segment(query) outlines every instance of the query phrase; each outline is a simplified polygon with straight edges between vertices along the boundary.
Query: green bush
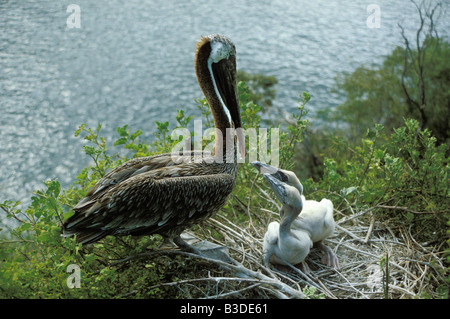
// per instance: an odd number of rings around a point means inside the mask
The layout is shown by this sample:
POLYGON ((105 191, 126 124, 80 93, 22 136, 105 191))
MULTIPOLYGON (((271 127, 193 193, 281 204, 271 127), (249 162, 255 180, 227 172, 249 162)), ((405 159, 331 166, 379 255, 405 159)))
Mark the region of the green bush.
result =
POLYGON ((444 144, 437 146, 435 137, 431 136, 429 129, 419 130, 418 120, 408 119, 402 127, 394 129, 394 133, 386 135, 382 125, 376 125, 373 129, 369 130, 359 146, 353 148, 343 140, 336 138, 334 156, 325 160, 325 172, 322 180, 317 187, 321 189, 328 189, 338 193, 348 200, 356 203, 361 208, 380 205, 387 218, 394 218, 404 223, 408 223, 414 226, 423 241, 445 241, 445 225, 450 217, 448 201, 449 191, 449 170, 447 152, 449 147, 444 144))
MULTIPOLYGON (((155 140, 150 143, 141 140, 142 132, 138 130, 134 132, 126 125, 117 129, 118 137, 110 149, 101 134, 101 124, 94 130, 82 124, 74 134, 85 140, 84 151, 92 160, 92 164, 82 170, 69 188, 62 190, 57 179, 45 181, 43 189, 35 192, 27 209, 18 209, 19 202, 6 201, 0 204, 0 209, 6 217, 18 223, 0 241, 0 297, 7 298, 176 298, 202 296, 194 290, 187 292, 172 285, 165 286, 160 284, 219 272, 218 267, 180 255, 160 254, 155 250, 162 242, 161 236, 125 237, 109 236, 90 246, 82 247, 71 238, 61 237, 61 222, 72 214, 71 209, 106 172, 130 158, 168 152, 179 141, 170 137, 170 122, 156 122, 155 140), (80 270, 80 288, 69 289, 68 282, 73 274, 66 270, 73 264, 78 265, 80 270), (146 252, 147 258, 131 258, 146 252)), ((324 162, 324 175, 318 180, 302 179, 307 197, 322 198, 325 192, 334 202, 337 209, 341 210, 350 203, 357 211, 376 206, 375 215, 377 219, 410 226, 420 240, 435 241, 446 259, 450 254, 447 227, 449 220, 449 193, 447 145, 437 146, 435 139, 428 130, 420 130, 416 120, 405 120, 405 125, 397 128, 390 135, 380 124, 369 130, 357 148, 343 138, 335 138, 324 162)), ((272 203, 261 203, 261 192, 268 191, 267 185, 250 164, 242 164, 235 189, 228 203, 220 213, 243 228, 259 228, 263 234, 268 221, 257 208, 262 207, 274 207, 272 203)), ((280 166, 287 169, 294 168, 297 148, 304 140, 309 124, 305 117, 309 94, 302 93, 298 107, 289 125, 274 127, 280 129, 280 166)), ((246 127, 260 128, 261 108, 251 101, 248 87, 242 81, 239 85, 242 119, 246 127)), ((221 234, 208 224, 193 227, 193 231, 201 237, 221 239, 221 234)), ((206 100, 196 100, 207 128, 213 124, 206 100)), ((178 110, 175 127, 189 127, 193 118, 178 110)), ((448 276, 448 259, 447 268, 442 271, 443 276, 448 276)), ((248 290, 247 297, 256 297, 248 290)))
POLYGON ((417 70, 423 68, 424 95, 423 116, 426 120, 425 127, 432 131, 439 144, 448 142, 450 131, 449 121, 450 113, 450 92, 449 88, 450 74, 450 68, 448 63, 450 56, 450 43, 444 39, 427 36, 421 45, 421 66, 417 65, 418 61, 418 49, 409 51, 403 46, 396 47, 390 55, 386 56, 381 65, 368 66, 361 66, 350 72, 341 73, 337 76, 335 90, 344 93, 345 101, 335 109, 326 108, 320 112, 323 117, 330 122, 338 123, 342 127, 345 122, 345 133, 352 140, 359 139, 366 129, 376 123, 382 123, 389 132, 394 128, 401 126, 403 117, 411 118, 424 121, 416 107, 412 106, 410 101, 405 94, 402 85, 402 76, 404 76, 405 87, 409 93, 412 100, 421 101, 417 70))
MULTIPOLYGON (((110 236, 93 245, 82 247, 71 238, 61 237, 61 222, 73 214, 71 209, 106 172, 133 157, 146 156, 170 151, 179 140, 173 140, 169 133, 170 122, 156 122, 155 140, 150 143, 140 140, 143 131, 132 132, 127 125, 117 128, 118 138, 109 150, 105 138, 101 137, 101 124, 95 129, 88 128, 85 124, 80 125, 74 135, 85 140, 84 151, 92 160, 92 164, 81 171, 73 184, 67 189, 62 189, 58 180, 49 180, 44 182, 44 189, 34 192, 31 205, 24 210, 18 210, 19 202, 6 201, 0 204, 0 208, 8 219, 13 219, 19 224, 0 240, 0 296, 4 298, 113 298, 131 296, 135 298, 144 297, 162 298, 177 297, 179 293, 175 288, 148 288, 164 281, 174 281, 181 277, 195 277, 200 263, 178 256, 156 255, 146 260, 122 261, 131 256, 150 251, 159 246, 162 241, 159 235, 138 237, 127 236, 118 238, 110 236), (79 265, 81 272, 80 289, 68 289, 67 281, 71 274, 66 271, 71 264, 79 265)), ((250 93, 246 84, 240 81, 239 86, 243 122, 249 127, 259 127, 259 113, 261 108, 249 100, 250 93)), ((196 100, 207 126, 212 126, 212 119, 206 99, 196 100)), ((188 127, 193 116, 185 116, 184 111, 178 110, 176 118, 176 127, 188 127)), ((239 177, 242 185, 249 175, 256 176, 250 165, 243 165, 239 177)), ((245 200, 246 187, 237 187, 235 198, 245 200)), ((297 137, 290 140, 291 144, 297 142, 297 137)))

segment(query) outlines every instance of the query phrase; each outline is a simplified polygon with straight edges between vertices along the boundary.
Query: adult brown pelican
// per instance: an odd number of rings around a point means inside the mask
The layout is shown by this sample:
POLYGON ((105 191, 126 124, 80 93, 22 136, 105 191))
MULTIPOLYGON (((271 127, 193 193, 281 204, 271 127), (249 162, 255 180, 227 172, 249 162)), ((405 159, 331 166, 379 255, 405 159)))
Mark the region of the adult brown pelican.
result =
POLYGON ((293 172, 276 168, 272 166, 256 161, 251 163, 261 173, 267 181, 277 197, 283 204, 281 211, 280 211, 281 223, 275 222, 270 223, 263 242, 264 258, 264 262, 267 266, 269 261, 278 264, 297 264, 303 262, 313 246, 321 250, 325 253, 322 260, 323 263, 330 267, 339 268, 338 258, 329 247, 323 244, 323 240, 333 234, 335 227, 335 222, 333 216, 333 203, 329 200, 325 198, 319 202, 314 200, 306 200, 303 194, 303 187, 301 183, 293 172))
POLYGON ((195 68, 198 82, 210 106, 216 129, 216 134, 214 154, 198 151, 185 152, 174 162, 174 154, 170 153, 130 160, 111 171, 102 178, 72 210, 76 213, 65 221, 63 227, 63 236, 76 235, 76 241, 85 244, 92 243, 108 235, 139 235, 160 234, 167 240, 173 241, 181 248, 200 253, 179 237, 183 230, 208 218, 218 211, 226 202, 235 185, 237 174, 236 134, 240 142, 240 151, 245 154, 245 149, 242 132, 234 129, 241 128, 241 122, 236 80, 236 53, 234 44, 226 37, 217 34, 200 38, 196 46, 195 68), (231 130, 233 134, 225 134, 231 130))

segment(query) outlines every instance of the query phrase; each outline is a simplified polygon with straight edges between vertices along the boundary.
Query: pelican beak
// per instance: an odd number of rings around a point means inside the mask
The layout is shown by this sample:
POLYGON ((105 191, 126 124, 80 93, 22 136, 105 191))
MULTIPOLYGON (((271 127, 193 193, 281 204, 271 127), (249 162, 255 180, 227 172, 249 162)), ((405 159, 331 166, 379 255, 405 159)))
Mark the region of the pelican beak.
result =
POLYGON ((263 176, 267 181, 269 185, 274 192, 277 198, 284 204, 288 204, 288 194, 287 185, 284 183, 273 177, 271 174, 263 173, 263 176))
POLYGON ((287 182, 288 180, 287 176, 278 168, 269 165, 258 161, 253 161, 255 162, 250 163, 257 169, 259 173, 264 174, 269 174, 276 179, 283 182, 287 182))
POLYGON ((242 158, 244 158, 246 154, 245 145, 245 140, 244 138, 241 120, 236 77, 236 59, 235 55, 231 55, 227 58, 223 59, 218 62, 212 63, 211 67, 213 72, 217 87, 220 95, 225 105, 229 112, 235 128, 239 144, 239 150, 242 158))
POLYGON ((275 177, 271 174, 263 173, 263 177, 267 180, 271 188, 274 192, 278 199, 285 205, 302 209, 303 205, 300 194, 296 188, 289 185, 281 181, 275 177))
POLYGON ((272 174, 276 173, 278 170, 278 169, 274 167, 264 163, 257 161, 253 161, 251 164, 257 169, 259 173, 264 174, 262 173, 272 174))

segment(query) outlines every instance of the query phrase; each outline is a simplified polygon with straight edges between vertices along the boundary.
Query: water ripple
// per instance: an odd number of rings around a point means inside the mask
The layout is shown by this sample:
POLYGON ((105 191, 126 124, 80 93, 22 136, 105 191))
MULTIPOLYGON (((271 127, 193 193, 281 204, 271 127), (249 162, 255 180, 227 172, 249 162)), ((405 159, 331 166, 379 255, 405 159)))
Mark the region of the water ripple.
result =
MULTIPOLYGON (((313 95, 311 116, 314 121, 314 110, 339 103, 342 97, 330 93, 334 78, 339 72, 352 70, 362 64, 378 63, 402 40, 396 23, 401 22, 411 35, 417 24, 415 10, 410 1, 377 1, 382 10, 382 28, 369 30, 365 25, 367 17, 367 1, 320 1, 292 0, 238 1, 226 0, 212 5, 210 1, 131 0, 127 1, 112 0, 42 1, 23 0, 0 2, 0 199, 27 200, 30 191, 42 187, 42 180, 56 177, 67 187, 88 160, 81 152, 82 142, 72 136, 78 124, 85 123, 93 127, 102 122, 105 135, 111 140, 117 126, 127 124, 134 129, 142 129, 147 139, 151 138, 155 120, 173 120, 177 108, 186 108, 189 114, 201 115, 195 108, 194 99, 202 96, 194 75, 193 64, 195 42, 199 36, 214 33, 224 33, 232 38, 238 49, 238 67, 247 71, 275 75, 278 79, 276 104, 289 111, 295 109, 299 92, 308 91, 313 95), (81 29, 66 28, 67 6, 74 2, 81 7, 81 29)), ((441 33, 448 32, 450 19, 441 18, 441 33)))

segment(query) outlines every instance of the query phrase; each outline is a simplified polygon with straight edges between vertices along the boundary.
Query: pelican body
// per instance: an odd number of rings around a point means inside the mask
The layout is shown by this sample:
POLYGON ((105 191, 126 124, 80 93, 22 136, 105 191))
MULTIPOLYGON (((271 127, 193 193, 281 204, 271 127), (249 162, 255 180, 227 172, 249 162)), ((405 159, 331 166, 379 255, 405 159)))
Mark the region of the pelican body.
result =
POLYGON ((261 173, 268 182, 277 197, 283 204, 281 211, 280 211, 281 223, 275 222, 270 223, 263 242, 264 258, 264 262, 267 266, 269 262, 285 265, 288 263, 293 264, 297 264, 303 262, 313 246, 323 250, 325 254, 322 261, 327 265, 335 268, 339 267, 337 258, 330 248, 323 244, 323 240, 333 234, 335 226, 333 215, 333 205, 331 201, 324 198, 320 202, 313 200, 306 200, 303 194, 303 187, 295 174, 290 171, 278 169, 266 164, 259 162, 253 162, 252 164, 261 173))
MULTIPOLYGON (((73 209, 75 214, 66 220, 63 226, 64 236, 76 236, 77 241, 84 244, 95 242, 108 235, 138 235, 161 234, 166 240, 173 241, 180 247, 191 251, 194 249, 180 238, 180 234, 187 228, 212 216, 225 204, 235 185, 238 170, 235 147, 236 140, 235 135, 225 134, 226 130, 241 128, 241 122, 236 80, 236 53, 234 44, 226 37, 217 35, 200 38, 196 46, 195 67, 198 82, 210 106, 216 129, 220 130, 225 139, 216 138, 214 154, 198 151, 180 153, 175 162, 173 153, 133 159, 128 161, 107 173, 87 194, 73 209)), ((237 131, 237 136, 242 143, 242 137, 237 131)), ((241 142, 241 151, 246 152, 241 142)))

